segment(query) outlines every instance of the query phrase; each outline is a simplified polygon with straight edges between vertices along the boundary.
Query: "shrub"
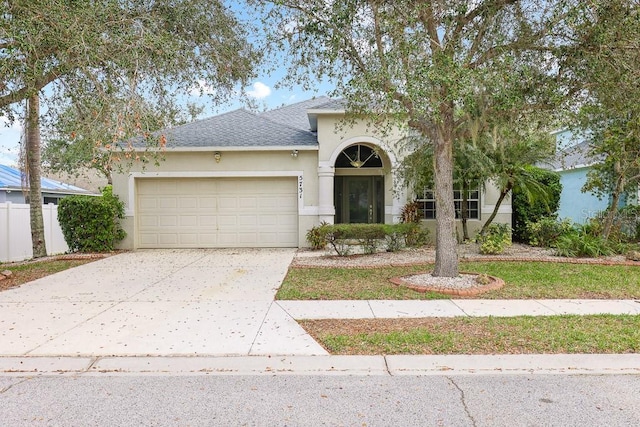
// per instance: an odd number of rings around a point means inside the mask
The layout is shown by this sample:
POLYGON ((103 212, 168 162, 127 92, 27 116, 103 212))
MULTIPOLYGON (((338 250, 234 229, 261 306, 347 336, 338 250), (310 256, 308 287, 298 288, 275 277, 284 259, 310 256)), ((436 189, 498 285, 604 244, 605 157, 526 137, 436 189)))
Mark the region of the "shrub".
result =
POLYGON ((511 228, 508 224, 500 223, 492 223, 488 228, 486 232, 477 236, 475 241, 480 244, 479 250, 481 254, 490 254, 494 255, 503 253, 505 249, 511 245, 512 239, 512 233, 511 228))
POLYGON ((614 250, 608 241, 600 237, 591 235, 583 230, 577 232, 562 235, 557 239, 555 251, 558 256, 569 257, 592 257, 605 256, 613 254, 614 250))
POLYGON ((420 217, 420 204, 416 201, 412 201, 404 205, 401 212, 401 223, 419 223, 421 218, 420 217))
POLYGON ((535 223, 546 217, 554 216, 558 210, 562 188, 560 181, 560 175, 556 172, 551 171, 535 167, 530 167, 529 172, 532 177, 548 191, 548 200, 535 199, 530 201, 527 195, 517 189, 514 189, 512 201, 513 215, 513 240, 520 242, 528 242, 536 235, 529 232, 528 223, 535 223))
MULTIPOLYGON (((610 240, 618 242, 636 242, 640 241, 640 206, 634 205, 629 205, 619 209, 614 218, 609 236, 610 240)), ((607 211, 599 213, 589 221, 590 226, 593 227, 593 234, 600 234, 603 228, 603 224, 607 211)))
POLYGON ((570 219, 559 220, 554 217, 545 217, 535 222, 527 224, 527 233, 530 237, 529 244, 533 246, 544 247, 555 247, 558 238, 562 236, 575 233, 574 225, 570 219))
POLYGON ((306 239, 310 244, 312 249, 319 250, 325 248, 327 244, 327 234, 328 230, 327 227, 329 224, 324 221, 317 226, 312 227, 306 234, 306 239))
POLYGON ((104 252, 114 250, 117 242, 121 241, 126 235, 118 221, 124 217, 124 205, 117 197, 113 195, 111 187, 107 186, 104 190, 102 196, 88 196, 84 195, 70 196, 61 199, 58 208, 58 219, 66 242, 72 252, 104 252))

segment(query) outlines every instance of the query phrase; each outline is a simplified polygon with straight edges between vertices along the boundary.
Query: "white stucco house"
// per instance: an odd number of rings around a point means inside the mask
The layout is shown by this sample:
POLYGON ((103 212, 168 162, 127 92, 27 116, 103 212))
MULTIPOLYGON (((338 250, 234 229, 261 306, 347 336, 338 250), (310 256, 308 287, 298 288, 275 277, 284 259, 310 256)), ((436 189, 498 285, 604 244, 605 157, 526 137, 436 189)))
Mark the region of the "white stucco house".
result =
MULTIPOLYGON (((263 247, 308 247, 304 236, 309 229, 323 221, 331 223, 393 223, 399 221, 402 208, 408 200, 420 199, 426 227, 435 228, 435 203, 428 188, 417 196, 394 186, 394 171, 399 161, 395 147, 402 136, 401 132, 381 133, 364 121, 339 127, 345 113, 342 102, 322 97, 257 114, 241 109, 166 130, 167 144, 160 166, 138 167, 113 175, 113 190, 125 204, 125 218, 122 224, 128 235, 120 246, 125 249, 150 248, 263 247)), ((469 221, 470 230, 477 230, 494 208, 497 192, 490 184, 472 192, 469 206, 475 218, 469 221)), ((511 207, 508 201, 501 209, 497 221, 511 223, 511 207)))

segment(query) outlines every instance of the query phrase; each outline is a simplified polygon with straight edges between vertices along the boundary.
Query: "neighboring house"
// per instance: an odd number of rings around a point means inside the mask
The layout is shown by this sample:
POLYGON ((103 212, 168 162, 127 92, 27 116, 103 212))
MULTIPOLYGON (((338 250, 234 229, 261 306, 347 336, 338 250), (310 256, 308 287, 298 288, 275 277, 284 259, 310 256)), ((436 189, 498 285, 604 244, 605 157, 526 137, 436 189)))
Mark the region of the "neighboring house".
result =
MULTIPOLYGON (((588 173, 596 160, 588 156, 589 141, 582 138, 577 138, 569 131, 563 130, 555 133, 557 144, 557 151, 555 159, 551 165, 552 169, 559 173, 562 187, 558 217, 562 219, 570 219, 576 223, 583 224, 608 207, 611 199, 607 197, 600 198, 590 192, 582 192, 582 188, 586 182, 588 173)), ((621 200, 621 206, 625 205, 627 201, 621 200)))
MULTIPOLYGON (((322 97, 257 114, 240 109, 166 130, 167 142, 163 160, 158 166, 134 167, 128 172, 114 173, 113 190, 125 204, 125 218, 122 224, 128 235, 121 245, 125 249, 149 248, 230 247, 300 247, 309 245, 305 239, 306 231, 324 221, 331 223, 398 223, 405 202, 418 198, 422 200, 425 225, 435 230, 435 208, 427 190, 416 197, 394 186, 394 172, 399 163, 396 146, 403 135, 399 132, 376 132, 375 127, 365 121, 343 122, 345 112, 341 102, 322 97)), ((476 190, 470 203, 477 218, 469 221, 470 230, 477 231, 493 209, 498 195, 496 189, 488 184, 484 193, 476 190)), ((509 200, 500 210, 497 221, 511 223, 511 208, 509 200)))
MULTIPOLYGON (((5 165, 0 165, 0 203, 8 202, 17 203, 25 203, 25 196, 23 192, 24 185, 22 171, 5 165)), ((47 178, 41 178, 42 198, 43 204, 58 204, 59 199, 69 195, 86 194, 92 194, 91 192, 82 188, 47 178)))

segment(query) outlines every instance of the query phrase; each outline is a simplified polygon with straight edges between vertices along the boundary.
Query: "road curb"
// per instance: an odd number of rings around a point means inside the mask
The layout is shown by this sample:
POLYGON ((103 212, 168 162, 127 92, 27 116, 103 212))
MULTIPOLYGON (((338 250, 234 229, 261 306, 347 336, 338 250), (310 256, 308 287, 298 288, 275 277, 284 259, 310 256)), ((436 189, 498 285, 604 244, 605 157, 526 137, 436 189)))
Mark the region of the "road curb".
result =
POLYGON ((70 375, 93 376, 143 375, 251 375, 311 375, 394 376, 411 375, 415 376, 541 374, 605 375, 610 374, 640 374, 640 354, 571 354, 537 355, 453 355, 437 356, 433 355, 349 356, 178 356, 66 357, 0 357, 0 376, 51 376, 70 375))

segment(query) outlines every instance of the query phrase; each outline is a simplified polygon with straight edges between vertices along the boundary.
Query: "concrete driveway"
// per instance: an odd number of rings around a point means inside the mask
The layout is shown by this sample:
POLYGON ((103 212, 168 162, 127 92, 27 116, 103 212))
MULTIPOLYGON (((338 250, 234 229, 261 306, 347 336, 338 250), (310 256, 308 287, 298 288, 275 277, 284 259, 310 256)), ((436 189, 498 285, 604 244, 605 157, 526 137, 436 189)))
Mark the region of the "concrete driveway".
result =
POLYGON ((147 250, 121 254, 58 273, 0 293, 0 356, 77 356, 204 355, 320 355, 326 353, 273 299, 295 253, 295 249, 225 249, 221 250, 147 250))

